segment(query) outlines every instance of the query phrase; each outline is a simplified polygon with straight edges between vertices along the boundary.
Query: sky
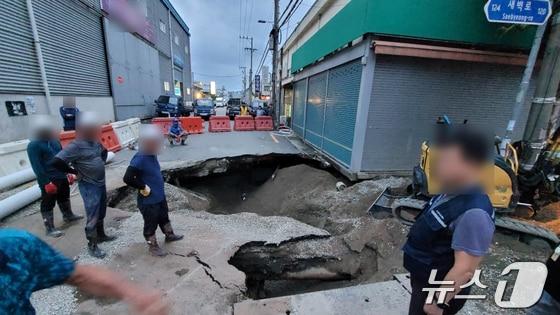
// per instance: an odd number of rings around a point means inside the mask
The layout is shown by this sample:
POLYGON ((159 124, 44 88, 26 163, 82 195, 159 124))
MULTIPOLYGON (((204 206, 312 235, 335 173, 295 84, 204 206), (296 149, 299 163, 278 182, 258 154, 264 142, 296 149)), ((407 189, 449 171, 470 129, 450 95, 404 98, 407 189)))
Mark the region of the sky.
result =
MULTIPOLYGON (((254 37, 254 46, 257 50, 254 54, 253 66, 256 71, 268 41, 268 36, 273 24, 259 24, 258 20, 273 21, 273 0, 171 0, 171 2, 189 27, 191 34, 191 58, 194 80, 208 82, 212 80, 217 82, 218 89, 224 85, 228 91, 242 90, 242 81, 241 66, 246 66, 248 75, 250 62, 249 52, 242 49, 250 46, 250 41, 238 38, 242 36, 254 37)), ((304 0, 290 20, 282 29, 282 38, 286 39, 314 2, 313 0, 304 0)), ((280 13, 284 10, 290 1, 286 0, 280 0, 280 13)), ((265 62, 271 70, 271 51, 265 62)))

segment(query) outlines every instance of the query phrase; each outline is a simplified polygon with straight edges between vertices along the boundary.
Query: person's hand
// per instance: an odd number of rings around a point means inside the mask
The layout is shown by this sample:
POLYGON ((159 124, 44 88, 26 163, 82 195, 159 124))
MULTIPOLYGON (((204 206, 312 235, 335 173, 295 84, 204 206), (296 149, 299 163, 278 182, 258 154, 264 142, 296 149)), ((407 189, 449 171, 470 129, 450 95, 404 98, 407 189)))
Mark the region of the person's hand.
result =
POLYGON ((145 185, 144 189, 140 190, 140 194, 145 197, 148 197, 149 196, 151 192, 151 188, 147 185, 145 185))
POLYGON ((77 179, 77 176, 73 174, 67 174, 67 178, 69 185, 73 185, 77 179))
POLYGON ((45 192, 50 195, 56 194, 58 192, 58 188, 57 187, 53 182, 50 182, 44 186, 45 192))
POLYGON ((434 303, 430 304, 425 304, 424 307, 424 312, 428 315, 443 315, 443 309, 440 308, 434 303))
POLYGON ((156 292, 148 292, 134 295, 127 299, 127 303, 135 310, 134 314, 145 315, 165 315, 169 314, 169 307, 160 294, 156 292))

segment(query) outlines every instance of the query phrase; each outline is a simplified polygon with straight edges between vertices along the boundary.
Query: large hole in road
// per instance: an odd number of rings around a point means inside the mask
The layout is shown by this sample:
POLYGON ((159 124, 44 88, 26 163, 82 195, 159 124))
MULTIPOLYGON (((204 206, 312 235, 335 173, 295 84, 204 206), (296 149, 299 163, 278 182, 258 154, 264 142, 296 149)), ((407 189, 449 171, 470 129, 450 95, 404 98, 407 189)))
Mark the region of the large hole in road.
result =
MULTIPOLYGON (((401 187, 406 185, 406 179, 393 178, 362 182, 354 185, 334 169, 314 160, 305 159, 297 155, 268 155, 264 156, 249 156, 205 161, 189 167, 166 171, 165 176, 168 183, 178 187, 189 196, 207 201, 198 209, 222 215, 246 212, 255 213, 264 216, 286 216, 330 232, 332 237, 309 237, 291 240, 275 245, 268 245, 261 242, 253 242, 243 245, 228 262, 246 274, 247 295, 252 298, 266 298, 342 287, 385 279, 391 276, 400 258, 396 255, 405 235, 404 227, 392 220, 375 220, 366 214, 367 209, 385 186, 401 187), (338 192, 337 185, 341 181, 349 188, 338 192)), ((132 200, 129 190, 112 199, 112 205, 119 208, 126 208, 124 200, 132 200)))

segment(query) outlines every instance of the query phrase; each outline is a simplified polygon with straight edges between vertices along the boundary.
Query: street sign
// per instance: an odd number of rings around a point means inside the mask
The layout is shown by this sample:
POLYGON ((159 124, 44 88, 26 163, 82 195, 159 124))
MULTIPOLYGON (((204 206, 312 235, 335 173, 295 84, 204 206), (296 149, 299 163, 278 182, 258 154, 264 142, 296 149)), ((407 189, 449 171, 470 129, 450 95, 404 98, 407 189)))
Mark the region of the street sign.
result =
POLYGON ((552 8, 550 0, 489 0, 485 6, 485 11, 488 22, 514 24, 537 25, 544 25, 552 13, 552 8))
POLYGON ((255 80, 254 78, 255 86, 255 93, 257 93, 257 94, 261 92, 261 76, 259 75, 255 75, 255 80))

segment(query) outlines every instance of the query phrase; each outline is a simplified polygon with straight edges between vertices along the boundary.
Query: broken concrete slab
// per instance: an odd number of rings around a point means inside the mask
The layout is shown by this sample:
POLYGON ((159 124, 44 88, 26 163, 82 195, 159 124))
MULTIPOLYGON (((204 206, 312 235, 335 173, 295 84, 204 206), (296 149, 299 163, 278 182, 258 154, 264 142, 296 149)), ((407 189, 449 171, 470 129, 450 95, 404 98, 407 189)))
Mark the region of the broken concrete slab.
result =
MULTIPOLYGON (((163 245, 172 254, 164 258, 150 257, 142 236, 142 219, 137 212, 122 224, 121 230, 129 232, 113 243, 103 244, 110 257, 102 261, 90 259, 86 256, 80 257, 79 263, 102 263, 130 279, 152 288, 161 290, 170 302, 173 314, 231 314, 233 303, 244 299, 245 285, 245 274, 228 263, 229 258, 244 244, 257 241, 267 244, 278 244, 296 238, 311 236, 325 237, 329 235, 326 231, 312 227, 292 219, 284 217, 261 217, 255 214, 243 213, 232 215, 214 215, 204 212, 182 211, 171 213, 171 220, 177 233, 185 234, 185 240, 179 242, 163 245), (188 255, 193 250, 197 250, 198 255, 188 255)), ((77 312, 96 314, 122 314, 126 312, 126 306, 121 303, 109 303, 97 300, 82 299, 76 307, 77 312)))
POLYGON ((234 315, 282 315, 286 314, 295 315, 313 314, 330 315, 348 314, 357 315, 369 315, 373 314, 394 315, 408 314, 409 293, 396 281, 383 282, 337 289, 302 294, 261 300, 248 300, 234 304, 234 315))

